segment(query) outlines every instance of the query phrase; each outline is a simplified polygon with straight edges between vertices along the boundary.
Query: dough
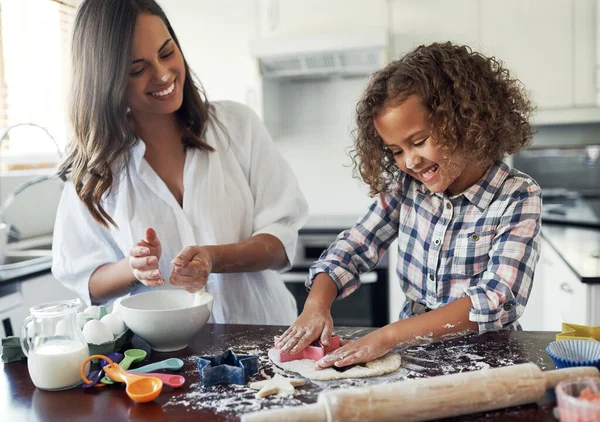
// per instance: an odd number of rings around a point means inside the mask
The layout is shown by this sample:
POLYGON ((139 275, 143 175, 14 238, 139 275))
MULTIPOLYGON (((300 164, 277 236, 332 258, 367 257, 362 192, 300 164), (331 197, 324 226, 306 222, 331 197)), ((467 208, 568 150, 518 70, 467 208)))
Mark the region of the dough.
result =
POLYGON ((275 374, 273 378, 261 381, 249 383, 249 388, 261 390, 255 395, 260 398, 273 394, 284 395, 293 395, 295 391, 295 387, 304 385, 305 381, 301 379, 283 377, 281 374, 275 374))
POLYGON ((315 369, 315 361, 308 359, 303 359, 282 363, 279 359, 279 355, 277 350, 273 348, 269 350, 268 355, 271 361, 284 370, 297 373, 308 379, 322 381, 349 378, 361 378, 374 377, 393 372, 399 369, 401 362, 400 355, 395 352, 391 352, 379 358, 360 366, 355 366, 345 371, 339 371, 332 368, 328 368, 320 370, 315 369))

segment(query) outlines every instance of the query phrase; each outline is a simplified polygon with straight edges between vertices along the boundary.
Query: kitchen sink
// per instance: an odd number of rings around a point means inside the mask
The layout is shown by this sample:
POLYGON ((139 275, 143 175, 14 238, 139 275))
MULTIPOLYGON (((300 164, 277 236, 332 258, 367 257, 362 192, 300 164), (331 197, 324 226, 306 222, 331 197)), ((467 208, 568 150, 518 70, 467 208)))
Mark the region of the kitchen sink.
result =
POLYGON ((52 264, 52 236, 40 236, 35 238, 27 239, 21 241, 8 244, 6 249, 4 262, 0 267, 0 282, 1 282, 43 271, 50 269, 52 264))

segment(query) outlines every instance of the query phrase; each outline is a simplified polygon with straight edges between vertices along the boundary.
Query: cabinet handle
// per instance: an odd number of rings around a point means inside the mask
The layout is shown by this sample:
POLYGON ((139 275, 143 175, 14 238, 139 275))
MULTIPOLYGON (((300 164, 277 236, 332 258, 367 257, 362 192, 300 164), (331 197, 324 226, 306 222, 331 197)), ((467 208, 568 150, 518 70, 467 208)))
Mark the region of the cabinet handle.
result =
POLYGON ((571 294, 573 293, 573 291, 570 287, 568 283, 564 282, 560 284, 560 289, 565 292, 571 294))

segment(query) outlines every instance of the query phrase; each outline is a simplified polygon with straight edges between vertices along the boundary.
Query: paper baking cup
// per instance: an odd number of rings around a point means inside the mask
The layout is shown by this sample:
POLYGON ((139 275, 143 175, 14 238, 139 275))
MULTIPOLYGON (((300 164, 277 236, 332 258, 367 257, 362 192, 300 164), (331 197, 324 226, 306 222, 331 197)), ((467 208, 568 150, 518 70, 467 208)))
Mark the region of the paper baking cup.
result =
POLYGON ((579 366, 594 366, 600 368, 600 342, 589 340, 563 340, 551 342, 547 347, 546 351, 558 368, 574 367, 579 366))

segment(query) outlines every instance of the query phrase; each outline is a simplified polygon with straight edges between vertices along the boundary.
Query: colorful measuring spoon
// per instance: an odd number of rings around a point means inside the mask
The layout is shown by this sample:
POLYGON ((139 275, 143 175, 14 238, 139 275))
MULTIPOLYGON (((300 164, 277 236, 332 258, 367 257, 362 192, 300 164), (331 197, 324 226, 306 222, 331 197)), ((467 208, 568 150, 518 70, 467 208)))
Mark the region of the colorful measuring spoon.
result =
MULTIPOLYGON (((144 350, 140 349, 130 349, 125 351, 123 360, 119 364, 121 368, 125 370, 129 369, 130 365, 135 362, 139 362, 144 360, 147 354, 144 350)), ((114 384, 114 381, 107 376, 104 376, 100 381, 101 383, 108 384, 114 384)))
POLYGON ((85 381, 82 385, 83 388, 88 388, 93 387, 93 386, 98 384, 99 380, 104 376, 104 371, 102 370, 94 370, 89 372, 87 376, 90 382, 91 383, 86 383, 85 381))
POLYGON ((131 372, 138 373, 140 374, 152 372, 158 370, 162 370, 162 369, 175 371, 181 369, 184 363, 181 359, 175 358, 170 358, 165 360, 158 362, 150 364, 137 368, 128 370, 131 372))
MULTIPOLYGON (((155 377, 161 379, 165 385, 175 388, 181 387, 185 382, 185 378, 180 375, 169 374, 159 373, 146 373, 142 374, 134 374, 140 376, 144 376, 155 377)), ((128 373, 132 373, 132 371, 127 371, 128 373)))
POLYGON ((106 374, 118 382, 125 382, 127 386, 126 391, 127 395, 133 400, 137 402, 146 402, 154 400, 159 395, 162 390, 163 384, 162 380, 156 377, 150 376, 137 375, 129 373, 118 364, 115 363, 107 357, 102 355, 92 355, 84 361, 81 371, 82 378, 86 384, 91 382, 85 375, 85 366, 90 360, 99 358, 107 360, 110 363, 103 368, 106 374))

